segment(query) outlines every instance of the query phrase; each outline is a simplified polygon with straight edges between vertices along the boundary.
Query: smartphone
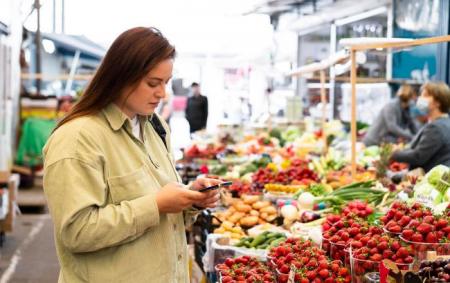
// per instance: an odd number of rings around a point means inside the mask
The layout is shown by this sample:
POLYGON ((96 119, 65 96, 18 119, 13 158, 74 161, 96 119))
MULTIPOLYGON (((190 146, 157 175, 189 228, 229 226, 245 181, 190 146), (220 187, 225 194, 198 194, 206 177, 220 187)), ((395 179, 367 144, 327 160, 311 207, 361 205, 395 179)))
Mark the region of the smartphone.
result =
POLYGON ((221 187, 229 186, 233 183, 230 181, 226 182, 224 182, 219 184, 207 187, 199 190, 199 192, 207 192, 207 191, 219 189, 221 187))

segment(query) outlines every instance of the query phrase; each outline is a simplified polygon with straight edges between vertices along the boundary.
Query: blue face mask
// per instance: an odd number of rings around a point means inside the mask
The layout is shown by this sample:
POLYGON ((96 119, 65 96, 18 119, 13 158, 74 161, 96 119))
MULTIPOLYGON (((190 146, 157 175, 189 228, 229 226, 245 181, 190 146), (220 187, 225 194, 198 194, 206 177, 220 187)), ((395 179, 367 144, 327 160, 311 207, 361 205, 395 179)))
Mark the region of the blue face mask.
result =
POLYGON ((429 100, 425 98, 421 97, 419 97, 414 108, 418 109, 416 110, 422 115, 417 115, 419 116, 423 116, 428 114, 429 112, 429 100))

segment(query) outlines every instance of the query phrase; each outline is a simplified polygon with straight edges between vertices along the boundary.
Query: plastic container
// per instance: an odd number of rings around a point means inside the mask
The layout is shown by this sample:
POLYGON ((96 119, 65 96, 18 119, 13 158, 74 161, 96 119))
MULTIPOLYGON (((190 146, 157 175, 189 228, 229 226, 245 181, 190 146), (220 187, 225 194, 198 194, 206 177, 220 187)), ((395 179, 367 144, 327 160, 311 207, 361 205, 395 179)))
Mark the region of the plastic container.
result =
POLYGON ((330 256, 331 242, 330 243, 329 239, 323 238, 322 241, 321 245, 321 249, 325 251, 327 256, 330 256))
POLYGON ((394 237, 399 238, 401 234, 402 233, 396 233, 389 231, 384 225, 383 228, 382 228, 384 232, 385 233, 392 237, 394 237))
POLYGON ((450 256, 450 243, 430 243, 414 242, 407 240, 400 236, 401 241, 411 246, 413 250, 415 261, 414 267, 418 267, 422 261, 426 260, 430 260, 436 256, 450 256))
MULTIPOLYGON (((377 282, 373 281, 379 271, 381 262, 377 262, 375 261, 358 259, 354 257, 352 253, 350 255, 350 263, 352 279, 352 283, 362 283, 377 282)), ((413 264, 396 264, 400 270, 405 270, 412 269, 413 264)))
POLYGON ((277 283, 287 283, 289 279, 289 274, 287 274, 281 273, 277 268, 276 271, 276 275, 277 283))
POLYGON ((350 259, 349 250, 347 249, 348 245, 344 244, 340 244, 331 242, 330 245, 330 251, 329 255, 332 260, 340 260, 340 261, 345 263, 346 266, 349 266, 349 261, 350 259))

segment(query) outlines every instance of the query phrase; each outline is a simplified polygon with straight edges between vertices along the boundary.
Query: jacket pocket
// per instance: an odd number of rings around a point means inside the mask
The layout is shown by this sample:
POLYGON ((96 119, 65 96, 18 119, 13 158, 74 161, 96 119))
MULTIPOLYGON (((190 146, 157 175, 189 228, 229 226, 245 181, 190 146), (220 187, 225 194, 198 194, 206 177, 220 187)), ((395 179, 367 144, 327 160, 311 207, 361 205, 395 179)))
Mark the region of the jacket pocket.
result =
POLYGON ((138 169, 124 175, 112 177, 108 179, 108 184, 111 196, 112 201, 117 204, 123 201, 127 201, 135 199, 144 196, 148 194, 157 192, 159 186, 145 166, 143 166, 138 169))

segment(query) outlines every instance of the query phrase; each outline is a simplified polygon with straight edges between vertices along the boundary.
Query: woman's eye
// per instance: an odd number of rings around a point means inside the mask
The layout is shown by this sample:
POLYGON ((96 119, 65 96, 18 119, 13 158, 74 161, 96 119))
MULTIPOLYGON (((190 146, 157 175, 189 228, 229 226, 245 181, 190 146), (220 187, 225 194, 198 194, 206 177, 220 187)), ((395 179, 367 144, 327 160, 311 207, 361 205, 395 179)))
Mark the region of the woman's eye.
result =
POLYGON ((148 84, 150 87, 154 87, 153 88, 158 86, 160 84, 158 83, 153 83, 149 82, 148 84))

